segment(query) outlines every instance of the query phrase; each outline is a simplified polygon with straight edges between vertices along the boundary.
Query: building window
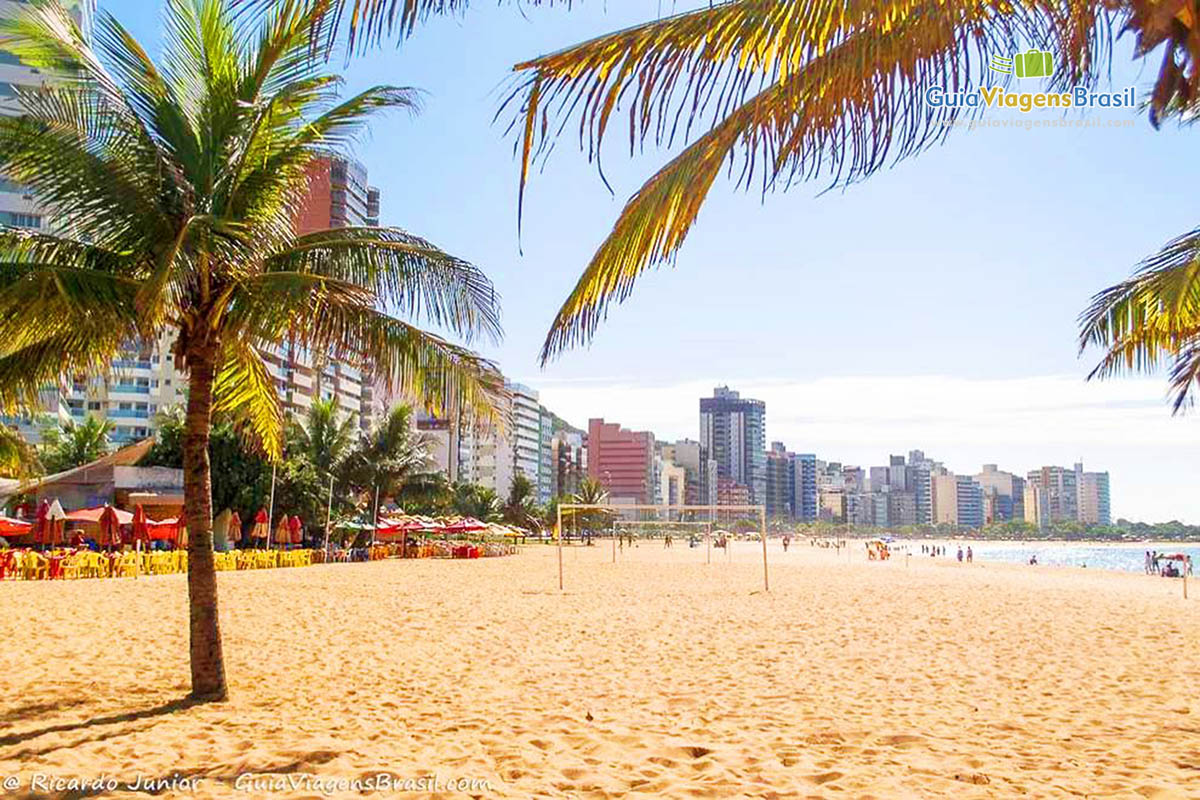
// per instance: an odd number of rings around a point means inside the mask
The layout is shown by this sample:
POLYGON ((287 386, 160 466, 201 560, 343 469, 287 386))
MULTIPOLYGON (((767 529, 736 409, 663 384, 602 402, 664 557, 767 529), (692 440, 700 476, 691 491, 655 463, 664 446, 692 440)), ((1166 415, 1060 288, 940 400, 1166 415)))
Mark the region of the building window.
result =
POLYGON ((98 401, 90 401, 86 404, 89 411, 99 411, 101 407, 101 403, 98 401))
POLYGON ((34 229, 40 228, 42 224, 42 219, 40 215, 18 212, 4 211, 0 211, 0 223, 12 227, 34 229))

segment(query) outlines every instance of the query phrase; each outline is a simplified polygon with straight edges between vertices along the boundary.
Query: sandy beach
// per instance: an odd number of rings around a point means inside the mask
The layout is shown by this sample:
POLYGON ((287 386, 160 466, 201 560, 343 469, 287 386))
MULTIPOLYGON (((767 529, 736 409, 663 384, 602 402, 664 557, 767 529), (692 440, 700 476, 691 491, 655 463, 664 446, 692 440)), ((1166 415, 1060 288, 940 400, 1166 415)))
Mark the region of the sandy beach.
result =
POLYGON ((554 548, 535 545, 516 557, 475 561, 389 561, 219 575, 231 702, 205 707, 178 707, 187 688, 185 583, 182 577, 0 584, 0 759, 1 797, 383 797, 616 797, 1200 797, 1200 689, 1196 597, 1183 601, 1178 581, 1108 572, 896 559, 881 565, 796 543, 786 554, 772 541, 771 593, 762 593, 758 544, 741 543, 731 559, 676 543, 674 550, 644 542, 612 564, 609 543, 565 550, 566 592, 558 592, 554 548), (344 782, 382 774, 392 788, 372 791, 344 782), (81 779, 102 782, 89 788, 61 782, 81 779))

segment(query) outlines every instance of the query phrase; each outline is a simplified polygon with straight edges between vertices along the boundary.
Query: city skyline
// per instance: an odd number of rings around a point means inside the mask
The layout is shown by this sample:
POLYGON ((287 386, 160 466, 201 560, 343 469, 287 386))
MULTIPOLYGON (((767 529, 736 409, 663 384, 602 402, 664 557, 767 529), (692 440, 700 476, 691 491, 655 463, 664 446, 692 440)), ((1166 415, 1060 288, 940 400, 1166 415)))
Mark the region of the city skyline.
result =
MULTIPOLYGON (((618 145, 605 150, 604 176, 566 141, 529 186, 519 239, 515 208, 517 172, 510 139, 493 119, 513 63, 645 18, 642 6, 631 4, 536 9, 523 16, 510 7, 473 7, 465 17, 432 19, 399 47, 385 46, 345 68, 348 93, 383 81, 421 87, 425 107, 418 117, 394 116, 378 123, 353 152, 382 194, 380 220, 426 234, 433 242, 480 265, 494 279, 504 304, 505 341, 482 350, 518 381, 543 390, 545 404, 581 428, 590 416, 605 416, 664 437, 695 436, 690 411, 675 421, 651 399, 631 406, 627 399, 663 393, 661 387, 735 385, 773 405, 766 438, 860 462, 922 446, 960 470, 995 461, 1023 470, 1046 462, 1106 464, 1119 491, 1114 516, 1200 522, 1193 454, 1200 436, 1194 415, 1171 418, 1163 378, 1082 383, 1099 354, 1077 354, 1075 319, 1093 293, 1127 276, 1136 264, 1178 233, 1193 226, 1189 188, 1200 171, 1191 155, 1191 131, 1168 125, 1158 132, 1137 112, 1093 112, 1088 119, 1132 118, 1133 126, 1026 131, 1001 127, 954 132, 946 144, 844 191, 819 195, 825 185, 811 184, 765 198, 723 185, 714 190, 675 268, 648 273, 630 302, 614 308, 592 344, 539 369, 535 358, 549 321, 629 195, 670 150, 629 157, 618 145), (844 414, 860 396, 922 395, 922 385, 934 385, 943 396, 920 414, 844 414), (995 197, 1020 197, 1036 184, 1042 214, 996 218, 995 197), (786 385, 783 402, 754 387, 771 382, 786 385), (1120 185, 1126 212, 1111 214, 1111 187, 1120 185), (1010 399, 1007 406, 976 400, 990 388, 1010 399), (574 381, 584 381, 597 404, 574 398, 574 381), (815 390, 818 403, 808 406, 797 396, 815 390), (1170 182, 1145 181, 1146 174, 1171 174, 1170 182), (1047 392, 1048 402, 1029 404, 1035 392, 1047 392), (971 419, 957 408, 982 407, 971 419)), ((130 0, 100 2, 153 48, 159 41, 159 15, 130 0)), ((1150 77, 1129 59, 1130 41, 1118 41, 1113 84, 1145 86, 1150 77)))

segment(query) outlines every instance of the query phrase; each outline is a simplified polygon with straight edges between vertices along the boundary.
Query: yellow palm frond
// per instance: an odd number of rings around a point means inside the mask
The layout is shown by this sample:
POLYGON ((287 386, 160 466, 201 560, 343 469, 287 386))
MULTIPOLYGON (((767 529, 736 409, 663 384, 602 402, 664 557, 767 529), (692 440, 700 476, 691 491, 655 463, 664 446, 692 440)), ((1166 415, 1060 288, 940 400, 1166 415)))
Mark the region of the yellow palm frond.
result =
POLYGON ((1166 363, 1172 363, 1171 382, 1176 413, 1191 402, 1191 394, 1200 375, 1200 229, 1173 240, 1154 256, 1146 260, 1133 277, 1096 295, 1088 309, 1080 316, 1080 351, 1092 346, 1105 347, 1106 353, 1088 377, 1101 379, 1126 372, 1153 372, 1166 363))

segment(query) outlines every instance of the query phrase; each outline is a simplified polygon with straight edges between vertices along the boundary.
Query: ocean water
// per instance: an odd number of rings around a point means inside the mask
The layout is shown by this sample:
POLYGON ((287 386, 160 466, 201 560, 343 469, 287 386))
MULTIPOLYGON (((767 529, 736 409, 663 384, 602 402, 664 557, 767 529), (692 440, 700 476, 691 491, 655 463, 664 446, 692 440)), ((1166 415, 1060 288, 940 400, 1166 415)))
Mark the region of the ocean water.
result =
MULTIPOLYGON (((1028 564, 1031 557, 1036 554, 1039 565, 1081 567, 1136 572, 1144 572, 1145 552, 1151 550, 1161 553, 1183 553, 1191 555, 1194 569, 1200 562, 1200 545, 1163 542, 1149 543, 1080 544, 1074 543, 982 542, 962 542, 964 553, 968 543, 973 550, 975 560, 1028 564)), ((946 547, 947 557, 955 558, 959 542, 938 542, 946 547)), ((910 545, 914 558, 920 557, 920 542, 910 545)))

